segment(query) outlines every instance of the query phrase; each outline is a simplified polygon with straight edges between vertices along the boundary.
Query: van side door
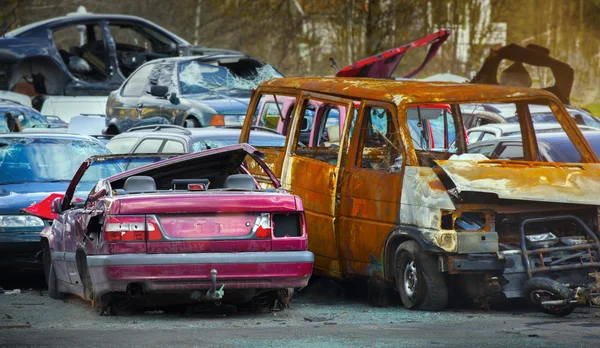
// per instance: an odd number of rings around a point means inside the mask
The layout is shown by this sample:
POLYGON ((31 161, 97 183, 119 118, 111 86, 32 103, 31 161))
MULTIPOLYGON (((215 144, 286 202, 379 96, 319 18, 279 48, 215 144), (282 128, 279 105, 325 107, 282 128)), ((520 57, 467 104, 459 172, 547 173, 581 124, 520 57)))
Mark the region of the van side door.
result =
MULTIPOLYGON (((298 103, 300 109, 296 111, 288 138, 288 153, 284 161, 281 177, 282 186, 302 198, 307 218, 307 226, 310 234, 309 243, 309 248, 315 255, 314 267, 316 272, 333 277, 343 278, 343 271, 341 263, 339 245, 337 234, 337 218, 339 214, 338 181, 339 173, 347 146, 345 136, 338 140, 337 132, 340 128, 340 117, 336 117, 328 126, 330 130, 335 129, 336 136, 329 134, 330 138, 322 138, 320 142, 312 142, 308 144, 298 144, 304 127, 307 123, 306 117, 312 116, 308 111, 314 101, 322 105, 326 104, 347 110, 346 118, 354 113, 353 101, 312 92, 303 92, 298 103)), ((327 117, 321 117, 322 122, 313 122, 311 127, 318 127, 322 131, 327 123, 327 117)))
POLYGON ((363 276, 383 275, 383 252, 387 238, 391 232, 398 228, 403 174, 406 158, 397 123, 396 108, 391 104, 367 101, 362 103, 356 123, 348 157, 340 185, 340 207, 338 231, 340 245, 339 249, 343 252, 343 266, 348 274, 355 274, 363 276))

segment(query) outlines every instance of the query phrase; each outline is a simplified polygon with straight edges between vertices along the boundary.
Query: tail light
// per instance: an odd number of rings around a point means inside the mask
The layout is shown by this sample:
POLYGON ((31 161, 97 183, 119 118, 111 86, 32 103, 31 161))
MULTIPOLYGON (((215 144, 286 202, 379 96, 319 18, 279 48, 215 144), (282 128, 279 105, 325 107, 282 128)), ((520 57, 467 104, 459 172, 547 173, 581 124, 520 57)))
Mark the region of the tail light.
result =
POLYGON ((136 242, 150 240, 162 239, 162 234, 156 222, 153 218, 146 219, 145 215, 137 216, 113 216, 115 215, 107 217, 104 230, 104 239, 109 242, 136 242))
POLYGON ((273 228, 272 251, 286 251, 307 250, 307 235, 306 230, 305 217, 303 212, 296 212, 287 214, 282 213, 272 214, 272 221, 273 228))
POLYGON ((256 217, 254 228, 253 226, 252 231, 257 238, 270 238, 272 235, 272 230, 271 223, 270 214, 264 213, 256 217))

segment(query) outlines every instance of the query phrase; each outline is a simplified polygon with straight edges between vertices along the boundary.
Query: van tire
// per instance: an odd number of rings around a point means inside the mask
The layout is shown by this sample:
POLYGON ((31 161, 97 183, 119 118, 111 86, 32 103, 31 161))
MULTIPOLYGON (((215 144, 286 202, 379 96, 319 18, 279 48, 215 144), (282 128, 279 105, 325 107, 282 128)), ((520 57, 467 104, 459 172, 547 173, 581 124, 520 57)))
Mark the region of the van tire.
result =
POLYGON ((425 253, 416 241, 411 240, 402 243, 396 250, 396 267, 395 272, 397 288, 403 303, 406 308, 428 311, 438 311, 443 309, 447 306, 448 300, 448 290, 443 273, 438 270, 437 262, 437 258, 433 255, 425 253))

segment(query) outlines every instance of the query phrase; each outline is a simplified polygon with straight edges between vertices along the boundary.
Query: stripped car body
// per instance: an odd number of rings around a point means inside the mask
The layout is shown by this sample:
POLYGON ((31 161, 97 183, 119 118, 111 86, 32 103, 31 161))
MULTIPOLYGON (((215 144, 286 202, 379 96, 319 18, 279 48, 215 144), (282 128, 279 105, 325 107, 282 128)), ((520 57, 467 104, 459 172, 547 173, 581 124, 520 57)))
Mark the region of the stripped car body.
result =
POLYGON ((52 211, 59 214, 51 226, 41 233, 45 254, 44 262, 51 296, 60 297, 61 293, 72 293, 100 304, 131 303, 142 305, 166 300, 173 304, 203 301, 239 304, 257 301, 269 306, 288 301, 292 293, 289 289, 306 286, 312 271, 313 254, 307 251, 307 240, 302 203, 299 198, 278 189, 279 183, 272 175, 274 190, 260 190, 242 165, 244 161, 253 161, 268 170, 255 149, 245 143, 207 151, 180 156, 119 173, 98 181, 80 204, 71 200, 87 172, 95 167, 106 169, 116 159, 136 159, 135 155, 92 157, 82 165, 62 199, 58 198, 52 202, 52 211))
MULTIPOLYGON (((245 142, 257 116, 261 98, 286 95, 297 99, 284 148, 260 148, 266 154, 266 162, 285 187, 299 195, 304 201, 308 227, 312 232, 309 248, 315 255, 315 273, 342 279, 369 277, 374 297, 386 284, 395 284, 406 307, 433 310, 444 309, 448 300, 448 287, 444 274, 450 274, 465 295, 483 306, 494 296, 520 297, 525 295, 523 284, 528 280, 525 263, 544 269, 536 259, 521 248, 521 223, 530 219, 545 219, 560 213, 585 221, 585 226, 570 228, 565 221, 539 222, 525 227, 528 234, 552 229, 562 238, 574 234, 582 237, 589 252, 588 263, 566 265, 559 259, 563 271, 553 274, 536 273, 560 282, 577 278, 583 285, 588 279, 585 270, 598 269, 597 239, 584 233, 586 228, 598 234, 598 208, 600 202, 594 193, 600 187, 598 159, 559 100, 552 93, 528 88, 373 79, 317 78, 286 78, 264 82, 253 94, 240 141, 245 142), (461 115, 460 103, 516 102, 524 147, 524 158, 518 161, 489 160, 482 156, 466 155, 466 142, 461 115), (581 164, 541 163, 528 106, 535 104, 548 105, 581 156, 581 164), (304 147, 298 144, 306 108, 314 101, 347 107, 342 135, 337 147, 304 147), (420 121, 429 120, 425 106, 432 104, 450 104, 458 153, 453 155, 450 149, 418 149, 408 121, 417 113, 420 121), (376 129, 374 122, 383 113, 388 121, 383 128, 376 129), (384 137, 383 141, 374 141, 377 135, 384 137)), ((251 166, 249 170, 263 180, 260 169, 251 166)))

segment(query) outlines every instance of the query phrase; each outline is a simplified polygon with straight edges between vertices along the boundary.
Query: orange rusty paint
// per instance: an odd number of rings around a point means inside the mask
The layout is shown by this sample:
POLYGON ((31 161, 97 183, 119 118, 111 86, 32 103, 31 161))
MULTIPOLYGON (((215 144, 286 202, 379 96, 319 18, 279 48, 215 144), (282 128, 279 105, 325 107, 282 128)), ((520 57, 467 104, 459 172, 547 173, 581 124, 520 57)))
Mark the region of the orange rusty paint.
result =
MULTIPOLYGON (((597 205, 592 193, 600 191, 600 169, 597 157, 564 107, 554 95, 542 90, 503 86, 355 78, 283 78, 265 81, 254 91, 240 138, 240 142, 247 142, 251 125, 262 94, 294 96, 298 101, 293 110, 285 147, 260 149, 267 155, 265 161, 281 181, 283 187, 301 197, 306 211, 310 249, 315 255, 315 273, 342 278, 357 275, 375 275, 389 277, 385 269, 387 257, 395 251, 385 250, 390 234, 404 224, 429 229, 435 238, 444 232, 441 228, 442 211, 456 219, 461 213, 471 211, 483 212, 486 217, 485 231, 492 231, 496 214, 502 213, 536 211, 554 211, 568 207, 582 207, 577 203, 597 205), (537 150, 535 141, 524 141, 526 161, 487 161, 461 168, 455 161, 437 161, 438 169, 431 155, 415 149, 405 113, 409 107, 425 104, 451 104, 454 116, 459 116, 458 103, 504 102, 517 104, 524 136, 534 137, 531 119, 524 103, 549 105, 580 154, 583 164, 563 165, 537 162, 537 150), (360 168, 363 154, 360 127, 349 126, 357 103, 361 102, 355 124, 362 124, 367 104, 386 107, 392 115, 398 143, 402 146, 402 170, 398 173, 360 168), (297 146, 303 114, 302 104, 311 99, 347 106, 347 114, 339 116, 346 121, 338 148, 310 148, 297 146), (490 193, 499 190, 511 200, 516 196, 541 202, 531 206, 530 201, 512 205, 486 204, 465 204, 453 201, 447 194, 441 178, 467 186, 471 185, 490 193), (581 197, 571 199, 579 186, 581 197), (561 199, 572 204, 561 204, 561 199)), ((382 149, 366 149, 365 157, 384 158, 382 149)), ((466 145, 463 132, 457 132, 458 149, 464 149, 466 145)), ((436 157, 447 159, 450 154, 436 153, 436 157)), ((249 166, 250 172, 258 174, 259 168, 249 166)), ((462 130, 462 118, 458 117, 456 123, 462 130)), ((447 263, 452 263, 451 253, 447 263)))
POLYGON ((428 183, 429 187, 433 190, 440 191, 446 191, 446 189, 442 183, 441 181, 429 181, 428 183))

